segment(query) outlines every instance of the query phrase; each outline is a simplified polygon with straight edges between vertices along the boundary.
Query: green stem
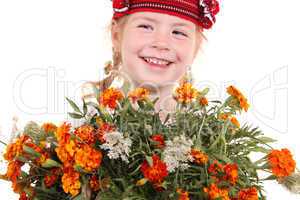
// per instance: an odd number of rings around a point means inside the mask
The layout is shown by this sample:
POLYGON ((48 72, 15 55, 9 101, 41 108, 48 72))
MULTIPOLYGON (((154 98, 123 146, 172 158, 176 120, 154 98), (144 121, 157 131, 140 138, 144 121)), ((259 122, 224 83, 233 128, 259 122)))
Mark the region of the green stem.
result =
POLYGON ((1 140, 0 139, 0 143, 6 146, 7 146, 7 143, 6 143, 1 140))
POLYGON ((202 122, 199 129, 197 137, 198 139, 198 135, 200 137, 201 132, 206 118, 206 114, 205 116, 204 114, 202 122))

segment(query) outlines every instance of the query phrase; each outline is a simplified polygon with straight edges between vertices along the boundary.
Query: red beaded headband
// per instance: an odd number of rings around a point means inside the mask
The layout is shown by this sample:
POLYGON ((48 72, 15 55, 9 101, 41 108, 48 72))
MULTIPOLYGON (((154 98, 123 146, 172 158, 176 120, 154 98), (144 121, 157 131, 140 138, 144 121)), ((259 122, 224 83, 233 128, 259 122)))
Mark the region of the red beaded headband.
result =
POLYGON ((191 21, 197 25, 198 25, 205 29, 210 29, 216 20, 215 16, 219 11, 219 4, 218 0, 113 0, 113 8, 114 12, 113 19, 117 19, 129 14, 137 12, 143 12, 147 11, 152 12, 157 12, 171 15, 175 16, 191 21))

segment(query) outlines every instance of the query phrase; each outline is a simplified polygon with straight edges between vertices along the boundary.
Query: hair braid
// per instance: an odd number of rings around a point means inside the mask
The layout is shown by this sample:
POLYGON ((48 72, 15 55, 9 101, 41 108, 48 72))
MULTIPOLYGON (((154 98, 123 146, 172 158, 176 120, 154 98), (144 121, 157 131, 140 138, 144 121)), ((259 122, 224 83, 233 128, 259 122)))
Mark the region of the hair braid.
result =
POLYGON ((104 72, 106 76, 105 78, 99 81, 89 81, 83 84, 82 88, 82 98, 86 100, 87 99, 91 98, 95 98, 95 94, 94 92, 90 92, 86 94, 85 93, 84 91, 86 88, 91 86, 95 88, 101 92, 105 90, 110 87, 114 80, 119 74, 119 72, 121 64, 121 56, 119 52, 114 51, 114 48, 113 51, 112 61, 108 61, 105 65, 104 70, 104 72))

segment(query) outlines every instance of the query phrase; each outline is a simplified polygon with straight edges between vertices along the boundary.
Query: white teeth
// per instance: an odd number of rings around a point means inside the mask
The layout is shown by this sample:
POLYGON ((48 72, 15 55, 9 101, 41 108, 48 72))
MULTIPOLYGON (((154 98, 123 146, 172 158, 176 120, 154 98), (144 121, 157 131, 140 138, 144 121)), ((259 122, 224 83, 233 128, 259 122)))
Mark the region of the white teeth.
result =
POLYGON ((170 62, 163 60, 155 58, 145 57, 144 56, 144 60, 149 63, 151 64, 162 65, 168 65, 170 62))

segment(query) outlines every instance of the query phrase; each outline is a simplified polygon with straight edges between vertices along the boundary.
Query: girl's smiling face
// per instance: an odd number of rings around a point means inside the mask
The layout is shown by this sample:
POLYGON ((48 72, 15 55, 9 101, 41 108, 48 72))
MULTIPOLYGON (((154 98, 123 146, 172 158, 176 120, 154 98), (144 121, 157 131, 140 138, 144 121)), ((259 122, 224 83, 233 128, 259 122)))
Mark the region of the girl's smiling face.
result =
POLYGON ((124 70, 137 85, 143 84, 146 82, 159 87, 172 83, 179 80, 183 76, 186 71, 188 66, 191 66, 199 48, 201 41, 200 32, 194 23, 191 22, 178 17, 165 14, 150 12, 138 12, 129 15, 126 19, 125 24, 122 26, 117 23, 112 27, 112 36, 114 49, 121 53, 122 72, 124 70))

